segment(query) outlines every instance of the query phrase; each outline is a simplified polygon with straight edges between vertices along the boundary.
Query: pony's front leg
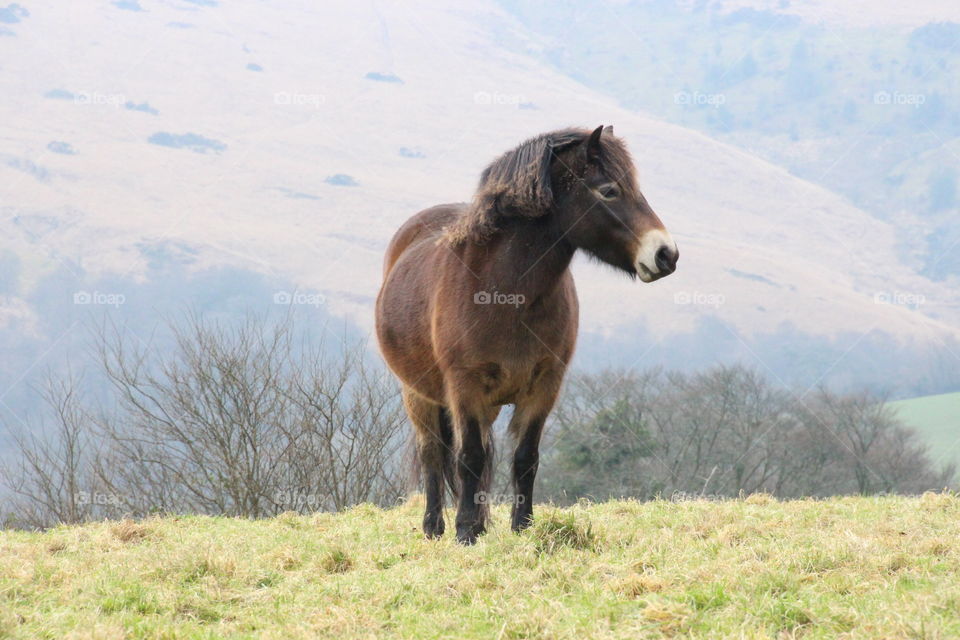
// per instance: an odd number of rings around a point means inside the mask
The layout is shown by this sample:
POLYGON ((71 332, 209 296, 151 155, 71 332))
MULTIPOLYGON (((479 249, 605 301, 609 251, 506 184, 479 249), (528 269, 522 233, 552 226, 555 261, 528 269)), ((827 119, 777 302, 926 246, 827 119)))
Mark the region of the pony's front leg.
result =
POLYGON ((475 544, 478 536, 484 533, 489 511, 488 507, 491 476, 491 467, 493 459, 491 426, 492 420, 488 421, 484 411, 476 409, 471 410, 461 405, 455 413, 455 426, 458 436, 457 456, 459 483, 459 501, 456 519, 456 535, 458 542, 467 545, 475 544))
POLYGON ((539 446, 546 415, 539 415, 525 419, 520 411, 514 415, 520 419, 511 421, 511 429, 516 439, 516 447, 513 458, 512 477, 514 492, 514 497, 511 515, 511 529, 516 532, 522 531, 531 524, 533 515, 533 490, 539 463, 539 446))
POLYGON ((533 513, 533 491, 539 464, 539 448, 542 434, 546 419, 555 402, 562 379, 563 369, 546 373, 536 386, 533 393, 517 403, 508 430, 516 444, 513 458, 512 477, 514 492, 514 499, 511 516, 511 527, 513 531, 520 532, 532 523, 533 513))

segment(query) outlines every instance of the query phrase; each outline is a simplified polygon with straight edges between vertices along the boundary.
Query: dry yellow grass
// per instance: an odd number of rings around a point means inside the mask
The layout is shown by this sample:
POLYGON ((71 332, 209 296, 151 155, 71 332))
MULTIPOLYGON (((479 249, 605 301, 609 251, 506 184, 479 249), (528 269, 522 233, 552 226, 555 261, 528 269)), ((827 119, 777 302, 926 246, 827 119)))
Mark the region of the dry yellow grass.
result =
POLYGON ((264 521, 199 517, 174 517, 62 527, 43 533, 0 533, 0 638, 204 638, 227 637, 304 638, 331 636, 347 638, 656 638, 660 637, 745 638, 960 638, 960 499, 951 494, 928 494, 921 497, 850 498, 780 502, 766 495, 721 502, 613 502, 562 509, 540 507, 535 528, 518 537, 509 532, 505 508, 495 509, 492 531, 474 548, 461 548, 450 539, 426 541, 419 532, 420 499, 388 511, 365 505, 340 514, 284 515, 264 521))

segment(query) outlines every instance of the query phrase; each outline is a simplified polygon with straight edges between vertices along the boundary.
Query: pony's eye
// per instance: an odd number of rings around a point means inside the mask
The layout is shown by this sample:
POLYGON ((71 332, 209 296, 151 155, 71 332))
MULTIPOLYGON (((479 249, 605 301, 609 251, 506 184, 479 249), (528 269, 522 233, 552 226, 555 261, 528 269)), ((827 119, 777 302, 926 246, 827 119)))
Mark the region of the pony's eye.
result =
POLYGON ((620 191, 618 187, 614 184, 609 184, 601 187, 598 190, 599 195, 605 200, 613 200, 619 197, 620 191))

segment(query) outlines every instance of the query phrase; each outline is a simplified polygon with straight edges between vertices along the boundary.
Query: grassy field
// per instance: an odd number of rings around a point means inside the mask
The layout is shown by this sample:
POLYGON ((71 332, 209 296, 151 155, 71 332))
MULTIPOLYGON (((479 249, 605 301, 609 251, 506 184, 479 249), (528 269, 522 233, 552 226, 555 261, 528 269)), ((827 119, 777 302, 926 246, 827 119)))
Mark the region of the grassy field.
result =
POLYGON ((458 547, 449 536, 440 542, 424 540, 418 530, 420 500, 387 511, 364 505, 341 514, 285 515, 265 521, 201 517, 174 517, 62 527, 43 533, 0 532, 0 638, 212 638, 216 637, 341 638, 652 638, 677 636, 700 638, 960 638, 960 497, 930 493, 917 498, 889 497, 778 502, 764 495, 724 502, 610 502, 559 510, 541 506, 535 527, 519 536, 509 533, 505 509, 497 508, 492 531, 473 548, 458 547))
POLYGON ((953 462, 960 466, 960 392, 947 394, 919 397, 890 403, 904 422, 918 431, 930 446, 932 458, 938 463, 953 462))

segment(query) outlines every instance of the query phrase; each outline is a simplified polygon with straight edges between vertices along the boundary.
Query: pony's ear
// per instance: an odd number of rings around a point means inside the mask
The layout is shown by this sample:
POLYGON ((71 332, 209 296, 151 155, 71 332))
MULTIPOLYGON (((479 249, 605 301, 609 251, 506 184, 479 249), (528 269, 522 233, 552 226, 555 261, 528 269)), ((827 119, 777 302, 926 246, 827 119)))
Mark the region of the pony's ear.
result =
POLYGON ((595 162, 600 158, 601 152, 601 136, 603 133, 605 128, 602 124, 592 132, 587 142, 586 149, 586 154, 588 161, 595 162))

